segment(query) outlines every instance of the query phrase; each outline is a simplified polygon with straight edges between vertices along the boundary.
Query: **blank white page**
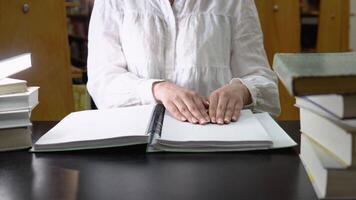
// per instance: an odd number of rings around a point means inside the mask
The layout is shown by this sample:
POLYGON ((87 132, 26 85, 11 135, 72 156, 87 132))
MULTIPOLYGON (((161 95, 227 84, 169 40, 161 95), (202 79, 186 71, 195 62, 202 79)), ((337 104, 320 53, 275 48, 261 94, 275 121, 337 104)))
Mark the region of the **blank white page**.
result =
POLYGON ((278 124, 268 113, 264 112, 262 113, 253 114, 260 122, 270 136, 273 142, 272 149, 283 148, 296 146, 297 144, 278 124))
POLYGON ((166 111, 162 129, 161 140, 174 141, 225 141, 229 142, 234 141, 271 141, 270 137, 258 120, 253 114, 250 110, 242 110, 241 115, 238 121, 223 125, 212 124, 202 125, 193 124, 186 122, 181 122, 175 119, 166 111))
POLYGON ((153 111, 155 105, 149 105, 145 106, 140 106, 120 108, 100 110, 96 110, 76 112, 71 114, 66 117, 36 142, 37 145, 46 144, 52 144, 72 142, 87 141, 105 139, 129 136, 144 136, 146 135, 153 111))

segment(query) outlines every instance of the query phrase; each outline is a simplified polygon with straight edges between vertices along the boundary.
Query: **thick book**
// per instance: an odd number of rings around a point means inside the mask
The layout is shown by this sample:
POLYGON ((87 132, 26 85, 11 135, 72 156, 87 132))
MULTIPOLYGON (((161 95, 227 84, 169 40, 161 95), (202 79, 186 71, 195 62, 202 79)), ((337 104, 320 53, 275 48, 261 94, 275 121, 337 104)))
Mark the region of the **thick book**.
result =
POLYGON ((356 53, 281 53, 275 55, 274 59, 273 68, 291 95, 298 96, 321 94, 345 94, 356 93, 356 53))
POLYGON ((337 94, 332 94, 328 95, 315 95, 300 97, 303 101, 304 100, 308 101, 321 109, 322 109, 338 118, 343 119, 350 119, 355 118, 356 120, 356 94, 341 95, 337 94))
POLYGON ((5 151, 9 151, 23 149, 30 148, 32 144, 31 133, 31 132, 30 128, 26 127, 22 128, 4 129, 0 129, 0 152, 5 151))
POLYGON ((344 165, 338 161, 335 157, 326 150, 312 139, 302 133, 301 140, 301 146, 300 157, 305 168, 308 174, 318 197, 321 199, 327 198, 328 199, 356 199, 356 192, 355 188, 356 184, 356 169, 346 169, 344 165))
POLYGON ((24 54, 1 60, 0 61, 0 80, 4 78, 8 77, 22 71, 27 69, 31 67, 32 66, 31 59, 31 54, 29 53, 24 53, 24 54))
POLYGON ((349 130, 345 129, 339 125, 330 120, 307 109, 301 108, 300 110, 300 114, 301 132, 316 141, 328 151, 336 157, 346 167, 356 167, 356 143, 355 145, 356 137, 356 132, 353 130, 349 130))
POLYGON ((19 93, 25 92, 27 89, 27 81, 23 80, 8 78, 2 78, 4 79, 0 79, 0 95, 4 95, 8 94, 19 93))
POLYGON ((242 110, 239 121, 223 126, 214 124, 200 125, 186 123, 173 119, 160 103, 156 105, 139 106, 101 110, 97 110, 74 112, 66 117, 37 141, 31 151, 38 152, 63 151, 102 148, 123 146, 139 144, 147 144, 147 151, 153 152, 158 151, 204 152, 253 150, 288 147, 296 145, 294 141, 284 132, 268 114, 264 113, 257 115, 253 114, 250 110, 242 110))
POLYGON ((348 131, 355 132, 356 130, 356 118, 352 118, 342 119, 338 117, 332 113, 326 108, 323 108, 323 107, 316 104, 306 98, 302 97, 296 97, 296 106, 313 112, 325 118, 326 118, 339 126, 344 129, 348 131))
POLYGON ((23 109, 25 110, 6 111, 4 111, 0 112, 0 129, 14 128, 21 127, 27 127, 32 125, 30 118, 31 110, 29 109, 23 109))
POLYGON ((0 112, 9 111, 21 110, 30 109, 32 110, 39 102, 38 99, 38 93, 39 87, 29 87, 27 91, 22 93, 10 94, 4 95, 0 95, 0 112))

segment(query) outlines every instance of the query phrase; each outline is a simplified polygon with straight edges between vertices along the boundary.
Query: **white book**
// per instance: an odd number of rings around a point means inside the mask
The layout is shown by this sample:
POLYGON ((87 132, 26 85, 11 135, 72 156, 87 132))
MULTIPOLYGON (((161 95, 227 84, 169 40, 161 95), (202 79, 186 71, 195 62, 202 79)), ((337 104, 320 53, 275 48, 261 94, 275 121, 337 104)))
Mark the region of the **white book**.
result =
POLYGON ((0 60, 0 79, 2 79, 10 76, 24 70, 29 68, 32 66, 31 61, 31 55, 30 53, 27 53, 23 54, 9 58, 2 60, 0 60))
POLYGON ((30 109, 32 110, 39 102, 38 101, 38 95, 39 87, 29 87, 26 92, 13 94, 1 95, 0 96, 0 112, 9 111, 19 110, 30 109))
POLYGON ((310 101, 300 97, 296 97, 296 106, 300 108, 311 111, 318 114, 319 115, 324 117, 341 127, 346 130, 351 132, 355 132, 356 130, 356 119, 341 119, 327 111, 327 110, 310 101))
POLYGON ((249 150, 290 147, 296 144, 275 122, 269 115, 263 114, 255 115, 248 111, 242 111, 241 116, 239 121, 228 125, 195 125, 180 122, 170 117, 169 114, 164 114, 164 106, 160 105, 153 105, 139 106, 100 110, 83 111, 70 114, 44 135, 35 143, 32 151, 37 152, 62 151, 85 149, 90 149, 123 146, 138 144, 148 144, 148 151, 184 151, 188 152, 195 151, 226 151, 249 150), (156 145, 163 141, 167 141, 174 142, 174 148, 168 145, 156 145), (272 137, 268 132, 273 131, 272 137), (184 133, 184 137, 178 136, 184 133), (274 140, 276 140, 276 146, 274 146, 274 140))
POLYGON ((155 148, 167 151, 234 151, 256 149, 269 149, 273 144, 272 138, 271 138, 262 125, 250 110, 242 110, 239 122, 227 124, 222 126, 214 124, 200 125, 183 122, 174 119, 171 115, 166 112, 160 137, 157 138, 157 142, 154 146, 155 148))
POLYGON ((316 141, 327 149, 338 158, 347 167, 356 166, 356 143, 355 145, 356 137, 356 132, 350 132, 341 127, 337 124, 327 118, 303 108, 300 108, 300 115, 301 131, 308 136, 316 141))
POLYGON ((4 151, 8 151, 21 149, 25 149, 31 147, 32 143, 31 134, 31 132, 30 128, 26 127, 24 128, 4 129, 0 129, 0 152, 4 151))
POLYGON ((311 102, 312 103, 329 113, 339 118, 343 119, 352 118, 356 118, 356 95, 354 94, 347 94, 343 95, 337 94, 331 94, 327 95, 314 95, 302 97, 299 97, 311 102))
POLYGON ((24 127, 31 126, 30 115, 31 110, 29 109, 24 109, 26 110, 8 111, 4 112, 0 112, 0 129, 13 128, 20 127, 24 127))
POLYGON ((27 89, 27 81, 23 80, 8 78, 2 78, 4 79, 0 79, 0 95, 4 95, 8 94, 19 93, 25 92, 27 89))
POLYGON ((315 141, 304 134, 302 134, 301 139, 301 147, 300 156, 303 164, 309 176, 313 186, 319 198, 352 199, 356 199, 356 169, 346 169, 344 165, 324 148, 317 143, 315 141))

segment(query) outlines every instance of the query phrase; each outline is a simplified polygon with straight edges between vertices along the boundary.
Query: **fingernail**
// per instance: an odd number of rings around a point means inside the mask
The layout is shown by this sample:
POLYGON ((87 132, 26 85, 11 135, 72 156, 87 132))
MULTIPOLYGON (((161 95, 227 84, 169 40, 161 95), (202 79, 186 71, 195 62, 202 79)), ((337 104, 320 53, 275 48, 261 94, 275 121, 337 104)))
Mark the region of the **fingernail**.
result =
POLYGON ((200 123, 201 124, 205 124, 208 123, 204 120, 200 120, 199 124, 200 123))
POLYGON ((230 123, 230 119, 229 121, 226 117, 224 120, 225 123, 230 123))
POLYGON ((181 118, 182 121, 186 121, 186 118, 182 117, 181 118))
POLYGON ((233 117, 232 118, 233 121, 237 121, 237 119, 235 116, 233 117))
POLYGON ((216 123, 216 121, 215 117, 212 117, 211 119, 212 123, 216 123))
POLYGON ((197 123, 198 121, 197 120, 193 118, 193 120, 192 118, 193 123, 197 123))
POLYGON ((224 123, 222 119, 218 119, 218 124, 223 124, 224 123))

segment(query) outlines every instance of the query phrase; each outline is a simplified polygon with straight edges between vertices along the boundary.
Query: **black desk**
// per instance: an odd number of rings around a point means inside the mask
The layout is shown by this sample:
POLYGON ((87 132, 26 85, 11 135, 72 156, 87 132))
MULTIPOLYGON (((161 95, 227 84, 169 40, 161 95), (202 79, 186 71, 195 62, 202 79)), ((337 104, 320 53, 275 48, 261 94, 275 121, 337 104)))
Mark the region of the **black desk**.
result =
MULTIPOLYGON (((0 199, 43 199, 47 200, 60 199, 142 199, 146 200, 173 199, 186 199, 203 200, 216 199, 251 200, 255 199, 288 200, 304 200, 317 199, 303 167, 298 156, 298 148, 268 151, 225 153, 188 154, 178 153, 156 153, 146 154, 144 145, 139 147, 64 153, 34 154, 23 151, 0 153, 0 199)), ((299 127, 298 122, 280 122, 281 126, 299 143, 299 127)), ((38 122, 34 124, 34 141, 42 134, 56 123, 38 122)))

